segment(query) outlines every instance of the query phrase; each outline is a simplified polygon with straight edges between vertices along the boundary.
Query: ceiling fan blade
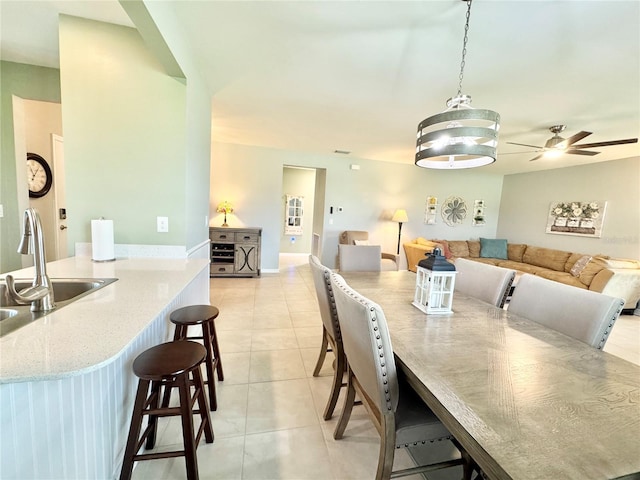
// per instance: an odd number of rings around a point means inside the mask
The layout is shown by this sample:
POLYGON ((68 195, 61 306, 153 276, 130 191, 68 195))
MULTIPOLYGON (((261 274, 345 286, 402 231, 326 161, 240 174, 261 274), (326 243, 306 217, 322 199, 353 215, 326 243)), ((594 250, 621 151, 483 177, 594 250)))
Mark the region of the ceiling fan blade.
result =
POLYGON ((544 154, 541 154, 529 160, 530 161, 534 161, 542 157, 543 157, 544 154))
POLYGON ((582 131, 581 131, 576 134, 564 140, 562 143, 565 148, 571 146, 575 143, 588 136, 592 134, 592 132, 582 131))
POLYGON ((631 139, 627 139, 610 141, 585 144, 577 145, 573 145, 573 148, 594 148, 608 146, 624 144, 637 143, 639 138, 633 138, 631 139))
POLYGON ((506 155, 523 155, 531 153, 537 153, 542 151, 540 150, 527 150, 529 151, 517 152, 501 152, 497 154, 501 156, 506 155))
POLYGON ((568 154, 572 154, 583 155, 592 156, 596 155, 601 152, 588 151, 586 150, 581 150, 570 148, 571 149, 567 149, 564 153, 568 154))
POLYGON ((511 142, 505 142, 505 143, 514 145, 530 147, 535 148, 540 150, 544 148, 545 147, 526 144, 511 142))

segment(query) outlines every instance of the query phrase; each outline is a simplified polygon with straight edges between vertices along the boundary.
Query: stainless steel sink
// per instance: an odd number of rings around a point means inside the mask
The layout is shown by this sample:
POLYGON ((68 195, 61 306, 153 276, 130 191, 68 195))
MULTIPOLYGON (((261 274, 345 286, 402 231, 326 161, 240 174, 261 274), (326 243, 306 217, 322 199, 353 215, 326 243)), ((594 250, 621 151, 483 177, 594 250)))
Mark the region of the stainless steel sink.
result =
MULTIPOLYGON (((71 303, 100 289, 116 281, 118 278, 52 278, 51 282, 53 286, 56 308, 47 312, 30 312, 30 305, 18 305, 10 295, 6 283, 0 279, 0 336, 3 336, 43 316, 58 310, 71 303)), ((32 285, 32 279, 16 279, 15 284, 18 291, 32 285)))
POLYGON ((0 308, 0 321, 15 316, 19 313, 17 309, 12 309, 0 308))

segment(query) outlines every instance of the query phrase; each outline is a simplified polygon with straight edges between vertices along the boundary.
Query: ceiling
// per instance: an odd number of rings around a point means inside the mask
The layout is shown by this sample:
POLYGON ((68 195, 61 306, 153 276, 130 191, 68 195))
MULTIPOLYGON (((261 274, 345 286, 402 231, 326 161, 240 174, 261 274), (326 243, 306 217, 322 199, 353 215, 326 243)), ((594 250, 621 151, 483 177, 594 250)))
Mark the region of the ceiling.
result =
MULTIPOLYGON (((445 109, 445 101, 457 93, 466 5, 458 0, 404 1, 199 1, 175 0, 172 5, 211 88, 213 103, 213 138, 218 141, 335 155, 341 159, 362 158, 413 164, 416 127, 421 120, 445 109), (335 149, 350 151, 350 156, 334 154, 335 149)), ((640 145, 634 144, 597 148, 601 153, 592 157, 571 155, 529 162, 536 155, 531 148, 509 145, 508 141, 542 146, 550 136, 549 126, 566 123, 565 138, 583 129, 594 133, 580 143, 591 143, 639 136, 640 126, 640 1, 617 1, 569 0, 537 1, 476 0, 472 9, 462 92, 472 97, 474 107, 494 109, 502 115, 497 163, 481 168, 488 173, 511 174, 640 156, 640 145)), ((58 67, 57 12, 129 26, 131 22, 116 0, 86 1, 1 1, 1 59, 54 67, 58 67)))

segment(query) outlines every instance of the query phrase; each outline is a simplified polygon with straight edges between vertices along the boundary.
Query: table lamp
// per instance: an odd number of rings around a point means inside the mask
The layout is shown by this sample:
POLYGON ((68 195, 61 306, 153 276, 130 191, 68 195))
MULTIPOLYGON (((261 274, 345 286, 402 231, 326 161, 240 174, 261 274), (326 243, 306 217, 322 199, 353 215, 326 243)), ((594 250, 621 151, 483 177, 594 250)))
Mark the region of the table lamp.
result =
POLYGON ((228 227, 227 220, 227 213, 233 213, 234 210, 232 206, 229 202, 225 200, 217 206, 216 212, 219 213, 224 213, 224 222, 221 227, 228 227))

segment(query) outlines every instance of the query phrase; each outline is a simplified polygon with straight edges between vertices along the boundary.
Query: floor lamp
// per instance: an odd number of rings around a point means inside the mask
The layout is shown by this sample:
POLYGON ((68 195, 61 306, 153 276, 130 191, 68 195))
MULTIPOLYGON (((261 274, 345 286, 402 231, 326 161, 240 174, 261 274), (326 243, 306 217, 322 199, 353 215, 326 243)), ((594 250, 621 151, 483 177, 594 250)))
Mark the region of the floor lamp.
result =
POLYGON ((402 223, 408 222, 408 217, 405 209, 399 209, 395 211, 395 212, 392 218, 392 222, 397 222, 399 225, 398 235, 397 254, 401 253, 400 252, 401 233, 402 223))

